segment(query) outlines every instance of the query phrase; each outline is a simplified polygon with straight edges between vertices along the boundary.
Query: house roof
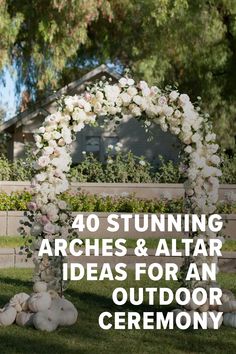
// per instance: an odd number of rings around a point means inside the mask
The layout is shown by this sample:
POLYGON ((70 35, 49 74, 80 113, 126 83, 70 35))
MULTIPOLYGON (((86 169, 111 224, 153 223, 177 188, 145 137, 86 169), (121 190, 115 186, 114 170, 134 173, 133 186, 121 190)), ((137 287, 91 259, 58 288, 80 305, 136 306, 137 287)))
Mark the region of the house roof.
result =
POLYGON ((19 126, 23 124, 27 120, 36 118, 37 116, 41 115, 46 117, 49 113, 44 107, 56 100, 63 95, 67 94, 72 93, 79 87, 88 82, 97 79, 103 75, 108 76, 116 80, 120 79, 120 75, 109 68, 103 64, 91 71, 86 74, 79 79, 74 81, 63 87, 43 100, 36 102, 34 106, 16 115, 2 124, 0 126, 0 132, 9 131, 13 130, 15 125, 19 126))

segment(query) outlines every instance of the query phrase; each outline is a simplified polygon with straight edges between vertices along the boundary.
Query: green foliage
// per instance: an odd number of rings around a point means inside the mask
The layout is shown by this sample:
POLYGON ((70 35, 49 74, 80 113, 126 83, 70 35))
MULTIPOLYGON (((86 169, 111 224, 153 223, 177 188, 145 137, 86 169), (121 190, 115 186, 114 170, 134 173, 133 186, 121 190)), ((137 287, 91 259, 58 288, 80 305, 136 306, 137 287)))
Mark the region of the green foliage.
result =
POLYGON ((27 203, 31 201, 32 197, 31 193, 26 191, 24 192, 12 192, 11 194, 7 194, 4 192, 0 192, 0 211, 6 211, 10 210, 21 211, 27 210, 27 203))
MULTIPOLYGON (((183 198, 177 198, 169 199, 165 198, 157 199, 142 199, 138 198, 134 195, 120 196, 112 196, 104 194, 102 195, 94 195, 86 193, 77 193, 67 192, 61 195, 61 199, 66 201, 71 211, 78 212, 112 212, 153 213, 180 213, 184 212, 184 202, 183 198)), ((19 211, 26 211, 28 202, 32 199, 31 193, 26 191, 24 192, 13 192, 9 195, 3 192, 0 192, 0 211, 14 210, 19 211)), ((226 214, 236 213, 236 202, 229 202, 222 201, 218 203, 218 212, 226 214)))
POLYGON ((222 147, 233 149, 235 145, 236 111, 235 99, 236 93, 236 15, 236 2, 232 0, 195 1, 191 0, 86 0, 78 0, 68 1, 56 0, 44 2, 19 0, 14 1, 0 0, 0 69, 6 63, 11 63, 17 67, 19 80, 32 89, 36 99, 69 82, 100 63, 107 62, 118 64, 119 69, 129 67, 137 79, 145 79, 162 87, 168 84, 178 84, 181 91, 188 92, 194 101, 198 95, 203 97, 203 108, 210 113, 222 147))
POLYGON ((167 84, 178 84, 181 91, 189 93, 193 101, 200 95, 203 99, 202 107, 212 118, 221 146, 233 149, 235 145, 236 115, 236 107, 235 103, 236 93, 236 68, 235 64, 236 56, 236 2, 232 0, 193 1, 189 0, 111 0, 111 7, 114 20, 110 23, 101 17, 89 27, 91 40, 85 48, 81 47, 76 58, 70 61, 72 66, 85 63, 88 57, 96 57, 102 62, 108 60, 119 63, 126 67, 129 67, 137 79, 145 79, 149 82, 163 87, 167 84))
POLYGON ((33 86, 39 90, 56 88, 60 72, 66 67, 68 59, 75 55, 80 46, 88 42, 88 26, 97 19, 100 15, 109 20, 112 16, 109 1, 105 0, 78 0, 68 1, 56 0, 43 2, 39 0, 33 1, 18 0, 14 1, 1 0, 0 5, 0 58, 0 68, 6 61, 11 61, 16 64, 19 72, 19 77, 29 86, 33 86))
POLYGON ((165 162, 161 156, 159 157, 161 162, 158 172, 156 172, 158 166, 153 166, 143 157, 135 156, 130 150, 128 153, 118 152, 115 156, 109 155, 108 156, 106 163, 102 163, 95 158, 93 154, 86 154, 83 161, 76 166, 71 168, 69 175, 70 181, 85 182, 95 182, 118 183, 136 183, 167 182, 179 182, 181 177, 177 165, 176 167, 172 161, 165 162))
POLYGON ((232 157, 231 158, 225 154, 224 153, 221 157, 222 161, 221 168, 222 172, 221 183, 227 183, 231 184, 236 183, 236 155, 235 155, 232 157))
POLYGON ((34 161, 32 157, 28 156, 24 159, 20 159, 13 161, 15 162, 10 162, 6 157, 2 156, 1 158, 0 156, 0 181, 26 181, 31 179, 34 173, 33 162, 34 161))
POLYGON ((174 164, 172 160, 167 161, 166 162, 162 156, 159 156, 160 164, 158 172, 156 174, 156 178, 159 183, 176 183, 180 182, 183 178, 181 175, 181 173, 178 165, 174 164))
MULTIPOLYGON (((72 167, 68 175, 68 179, 72 182, 117 183, 180 183, 185 179, 179 169, 179 165, 170 160, 165 161, 163 157, 159 154, 159 165, 151 165, 145 158, 136 156, 131 152, 126 153, 118 152, 115 156, 109 155, 106 163, 102 163, 95 158, 93 154, 86 154, 82 162, 77 165, 72 167)), ((34 157, 29 153, 25 159, 19 159, 12 163, 7 160, 4 156, 0 158, 0 181, 19 181, 30 180, 34 173, 33 165, 34 163, 34 157)), ((236 183, 236 157, 230 157, 223 153, 221 166, 222 172, 221 183, 231 184, 236 183)))

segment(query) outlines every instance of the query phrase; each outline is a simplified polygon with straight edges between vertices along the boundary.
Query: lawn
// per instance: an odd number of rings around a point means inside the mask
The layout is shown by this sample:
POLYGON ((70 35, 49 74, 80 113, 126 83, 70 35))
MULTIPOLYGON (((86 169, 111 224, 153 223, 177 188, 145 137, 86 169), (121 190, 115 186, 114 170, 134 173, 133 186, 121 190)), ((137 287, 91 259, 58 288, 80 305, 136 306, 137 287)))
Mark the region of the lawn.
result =
MULTIPOLYGON (((231 354, 236 352, 236 329, 223 327, 219 330, 200 330, 196 331, 190 330, 185 331, 177 330, 130 330, 104 331, 99 328, 97 321, 99 314, 104 311, 119 311, 138 310, 129 304, 119 309, 112 304, 111 295, 113 289, 121 284, 107 281, 98 282, 79 281, 81 282, 71 282, 70 286, 66 293, 66 297, 76 305, 79 313, 79 319, 77 325, 69 328, 61 328, 53 333, 45 333, 37 331, 32 328, 21 328, 15 325, 5 328, 0 328, 0 354, 47 354, 51 353, 60 354, 110 354, 114 353, 141 354, 151 353, 156 354, 192 354, 196 353, 213 354, 231 354)), ((32 284, 29 280, 33 271, 18 269, 5 269, 0 271, 0 287, 1 291, 0 300, 1 305, 7 302, 10 297, 17 292, 31 292, 32 284)), ((130 272, 128 280, 122 283, 123 287, 143 287, 164 285, 163 281, 155 284, 146 278, 141 282, 135 284, 133 280, 133 272, 130 272)), ((232 274, 219 274, 219 281, 222 286, 232 290, 236 294, 236 276, 232 274)), ((137 309, 141 311, 149 309, 147 303, 137 309)), ((177 283, 171 283, 173 288, 178 287, 177 283)), ((151 308, 155 311, 159 308, 151 308)))

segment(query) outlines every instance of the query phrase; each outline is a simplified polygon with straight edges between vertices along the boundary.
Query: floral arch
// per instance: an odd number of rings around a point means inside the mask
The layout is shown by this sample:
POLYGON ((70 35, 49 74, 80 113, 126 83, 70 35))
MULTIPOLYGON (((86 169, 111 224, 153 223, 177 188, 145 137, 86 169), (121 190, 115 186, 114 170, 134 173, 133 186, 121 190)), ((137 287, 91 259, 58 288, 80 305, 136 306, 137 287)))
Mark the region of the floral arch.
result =
MULTIPOLYGON (((71 232, 72 221, 66 203, 59 198, 60 194, 66 191, 69 187, 67 176, 71 163, 70 148, 76 133, 84 128, 86 124, 93 125, 99 116, 108 116, 119 122, 125 116, 129 115, 143 121, 147 128, 153 123, 160 125, 163 131, 168 131, 177 136, 184 145, 184 160, 186 179, 185 185, 186 205, 186 213, 204 214, 209 215, 215 212, 218 197, 219 177, 221 173, 219 168, 220 160, 217 154, 218 146, 215 142, 216 135, 212 133, 212 127, 207 116, 201 113, 200 109, 192 104, 187 94, 181 94, 176 90, 170 90, 162 91, 156 86, 149 87, 145 81, 140 81, 137 85, 132 78, 122 77, 117 84, 111 84, 107 81, 101 82, 91 87, 81 95, 62 97, 59 103, 59 108, 57 112, 47 117, 35 136, 37 150, 35 167, 36 173, 32 183, 34 190, 33 200, 29 204, 28 221, 27 226, 30 226, 30 233, 35 239, 28 251, 33 253, 39 246, 43 238, 48 238, 53 246, 54 238, 66 238, 71 232)), ((49 287, 59 291, 63 289, 62 278, 62 271, 58 257, 41 258, 34 258, 35 266, 35 280, 43 280, 47 282, 49 287)), ((200 237, 207 243, 209 239, 217 236, 209 229, 204 235, 196 234, 190 235, 195 238, 200 237)), ((200 268, 203 262, 218 262, 209 257, 194 258, 200 268)))

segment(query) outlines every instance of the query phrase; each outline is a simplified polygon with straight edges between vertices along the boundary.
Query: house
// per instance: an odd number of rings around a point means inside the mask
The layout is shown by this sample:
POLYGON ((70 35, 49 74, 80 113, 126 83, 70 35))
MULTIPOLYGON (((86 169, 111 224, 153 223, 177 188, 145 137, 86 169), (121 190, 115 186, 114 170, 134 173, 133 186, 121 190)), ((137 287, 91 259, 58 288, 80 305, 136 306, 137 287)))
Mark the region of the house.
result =
MULTIPOLYGON (((140 122, 133 118, 128 118, 123 120, 119 126, 114 129, 112 123, 105 129, 98 127, 87 127, 77 134, 77 138, 72 147, 72 156, 74 165, 83 159, 83 152, 93 152, 103 162, 106 158, 107 148, 110 144, 114 145, 118 142, 122 142, 124 151, 130 151, 139 156, 143 155, 150 161, 156 160, 159 154, 163 155, 166 159, 177 159, 179 148, 177 139, 169 133, 163 133, 157 125, 152 128, 153 140, 149 141, 150 136, 144 130, 140 122)), ((41 125, 46 116, 57 110, 57 100, 62 95, 69 95, 80 94, 86 89, 86 85, 90 84, 104 77, 115 82, 121 77, 103 64, 88 73, 81 78, 69 84, 40 102, 36 102, 33 107, 22 112, 4 123, 0 127, 0 132, 8 133, 8 156, 9 160, 14 160, 24 156, 27 143, 31 143, 34 141, 33 134, 41 125)))

